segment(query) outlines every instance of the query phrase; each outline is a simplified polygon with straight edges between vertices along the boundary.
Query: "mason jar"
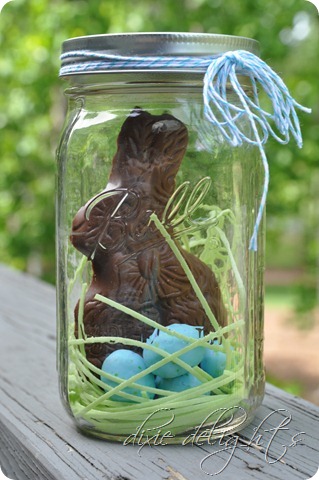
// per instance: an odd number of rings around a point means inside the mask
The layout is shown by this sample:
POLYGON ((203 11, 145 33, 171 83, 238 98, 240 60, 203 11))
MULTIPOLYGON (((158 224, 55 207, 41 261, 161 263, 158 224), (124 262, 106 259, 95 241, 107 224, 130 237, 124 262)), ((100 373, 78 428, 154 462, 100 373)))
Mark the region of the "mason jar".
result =
MULTIPOLYGON (((258 55, 258 42, 247 38, 212 34, 140 33, 78 37, 63 43, 61 76, 67 81, 68 110, 58 150, 57 199, 57 267, 58 365, 61 395, 67 410, 80 430, 95 436, 133 444, 141 431, 164 436, 166 443, 187 443, 194 440, 195 432, 208 441, 227 433, 238 431, 250 422, 264 395, 263 326, 264 218, 259 224, 257 252, 249 247, 261 198, 264 174, 258 148, 250 143, 234 146, 214 127, 205 113, 203 97, 203 69, 196 63, 203 58, 217 58, 225 52, 244 50, 258 55), (165 63, 166 57, 177 62, 165 63)), ((231 84, 226 84, 227 98, 235 108, 239 99, 231 84)), ((254 92, 243 74, 239 81, 248 99, 254 92)), ((243 116, 240 128, 250 136, 251 124, 243 116)))

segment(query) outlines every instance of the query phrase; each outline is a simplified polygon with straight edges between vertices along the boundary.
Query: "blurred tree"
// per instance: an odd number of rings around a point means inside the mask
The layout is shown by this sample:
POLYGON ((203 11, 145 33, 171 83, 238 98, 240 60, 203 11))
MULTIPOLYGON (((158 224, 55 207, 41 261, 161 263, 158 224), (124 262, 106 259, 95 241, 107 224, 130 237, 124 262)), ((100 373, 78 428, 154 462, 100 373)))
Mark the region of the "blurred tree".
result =
POLYGON ((319 33, 317 12, 314 6, 304 0, 235 0, 187 0, 152 2, 148 0, 118 0, 71 0, 15 0, 4 7, 0 16, 0 83, 1 170, 0 181, 0 260, 54 282, 54 200, 55 152, 64 117, 63 84, 58 78, 60 45, 67 38, 84 35, 118 32, 147 31, 190 31, 248 36, 260 40, 262 57, 282 76, 298 102, 313 108, 312 116, 302 115, 304 147, 301 151, 292 144, 285 148, 271 141, 267 147, 271 171, 271 182, 268 203, 268 262, 277 251, 289 254, 280 244, 284 239, 283 232, 287 232, 287 219, 298 219, 302 234, 297 250, 292 241, 290 256, 294 262, 315 266, 318 261, 318 214, 319 173, 318 168, 318 129, 316 124, 319 117, 317 80, 319 74, 318 47, 319 33))

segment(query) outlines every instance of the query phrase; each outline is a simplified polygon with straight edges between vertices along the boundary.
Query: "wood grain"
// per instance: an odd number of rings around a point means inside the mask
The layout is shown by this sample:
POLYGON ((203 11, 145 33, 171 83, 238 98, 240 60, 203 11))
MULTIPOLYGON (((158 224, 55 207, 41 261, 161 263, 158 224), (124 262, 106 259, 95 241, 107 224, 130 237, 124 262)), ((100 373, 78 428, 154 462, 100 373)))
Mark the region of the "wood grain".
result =
POLYGON ((0 266, 0 448, 0 464, 5 475, 15 480, 98 480, 103 479, 118 480, 169 479, 174 480, 209 479, 222 469, 217 478, 221 480, 280 479, 308 479, 314 475, 319 465, 319 408, 312 404, 269 385, 263 405, 258 409, 254 421, 237 436, 226 437, 213 445, 163 446, 154 447, 146 446, 139 450, 138 446, 117 444, 87 437, 77 431, 71 419, 63 408, 59 397, 55 357, 55 292, 52 287, 25 274, 0 266), (292 418, 285 430, 278 431, 271 443, 272 429, 277 427, 286 415, 292 418), (259 447, 254 446, 248 447, 254 433, 259 437, 259 447), (237 441, 237 446, 230 460, 231 442, 237 441), (277 458, 284 452, 284 446, 288 447, 280 462, 277 458), (294 440, 303 440, 293 446, 294 440))

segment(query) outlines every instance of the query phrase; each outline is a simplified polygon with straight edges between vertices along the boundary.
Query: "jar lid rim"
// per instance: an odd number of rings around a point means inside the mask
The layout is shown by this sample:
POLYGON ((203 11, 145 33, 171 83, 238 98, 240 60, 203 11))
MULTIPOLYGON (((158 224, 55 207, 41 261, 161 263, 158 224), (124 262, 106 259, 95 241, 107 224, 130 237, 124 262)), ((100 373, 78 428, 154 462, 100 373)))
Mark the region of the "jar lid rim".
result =
POLYGON ((184 56, 196 56, 217 54, 232 50, 244 49, 256 54, 259 54, 259 42, 248 37, 209 33, 156 32, 143 32, 141 33, 123 33, 92 35, 76 37, 65 40, 62 45, 62 54, 76 50, 101 51, 108 53, 122 55, 151 55, 184 56))

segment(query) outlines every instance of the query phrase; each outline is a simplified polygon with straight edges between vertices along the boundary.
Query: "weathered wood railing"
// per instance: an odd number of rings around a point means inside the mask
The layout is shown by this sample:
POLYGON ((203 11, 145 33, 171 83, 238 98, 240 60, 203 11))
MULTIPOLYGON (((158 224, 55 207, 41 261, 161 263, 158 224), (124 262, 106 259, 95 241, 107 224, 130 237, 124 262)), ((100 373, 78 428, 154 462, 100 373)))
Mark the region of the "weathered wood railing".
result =
POLYGON ((316 474, 319 464, 319 407, 268 385, 265 398, 252 424, 236 435, 217 440, 212 445, 160 446, 123 445, 86 437, 78 432, 63 408, 59 399, 55 357, 55 293, 52 287, 29 276, 0 265, 0 465, 5 475, 15 480, 97 480, 101 479, 124 480, 186 480, 201 480, 217 476, 219 480, 282 479, 308 479, 316 474))

